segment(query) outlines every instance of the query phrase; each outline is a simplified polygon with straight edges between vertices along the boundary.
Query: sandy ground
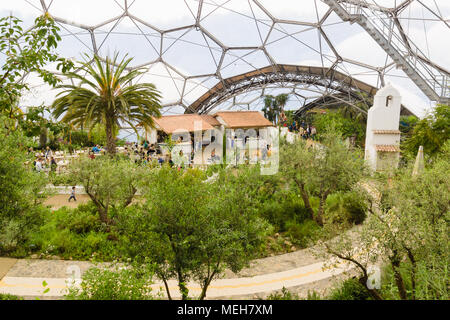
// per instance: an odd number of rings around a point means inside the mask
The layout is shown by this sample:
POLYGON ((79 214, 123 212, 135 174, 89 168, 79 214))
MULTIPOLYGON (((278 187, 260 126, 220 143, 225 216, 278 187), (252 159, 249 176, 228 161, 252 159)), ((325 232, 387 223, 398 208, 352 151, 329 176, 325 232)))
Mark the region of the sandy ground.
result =
POLYGON ((9 270, 15 265, 18 260, 16 259, 10 258, 6 258, 0 257, 0 280, 4 277, 9 270))
POLYGON ((48 198, 44 203, 44 205, 50 205, 53 210, 59 209, 60 208, 64 206, 67 206, 71 208, 76 208, 79 204, 83 204, 88 202, 89 200, 89 196, 84 194, 82 194, 76 195, 77 202, 72 200, 68 203, 68 199, 70 195, 66 195, 62 194, 64 195, 55 195, 48 198))

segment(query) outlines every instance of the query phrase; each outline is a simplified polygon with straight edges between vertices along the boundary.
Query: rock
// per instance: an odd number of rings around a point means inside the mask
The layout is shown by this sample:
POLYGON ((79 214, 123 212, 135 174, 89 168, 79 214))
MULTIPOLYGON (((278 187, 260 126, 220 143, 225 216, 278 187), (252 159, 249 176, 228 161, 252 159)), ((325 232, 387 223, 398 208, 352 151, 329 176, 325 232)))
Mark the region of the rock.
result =
POLYGON ((49 259, 56 260, 60 260, 61 258, 59 256, 53 255, 49 257, 51 258, 49 259))
POLYGON ((37 254, 33 254, 29 257, 32 259, 38 259, 41 257, 37 254))
POLYGON ((276 237, 276 238, 280 236, 280 234, 279 233, 275 233, 274 237, 276 237))
POLYGON ((296 247, 294 246, 292 246, 290 250, 292 251, 296 251, 296 247))
POLYGON ((289 247, 293 245, 292 244, 290 241, 286 240, 285 239, 284 244, 289 247))

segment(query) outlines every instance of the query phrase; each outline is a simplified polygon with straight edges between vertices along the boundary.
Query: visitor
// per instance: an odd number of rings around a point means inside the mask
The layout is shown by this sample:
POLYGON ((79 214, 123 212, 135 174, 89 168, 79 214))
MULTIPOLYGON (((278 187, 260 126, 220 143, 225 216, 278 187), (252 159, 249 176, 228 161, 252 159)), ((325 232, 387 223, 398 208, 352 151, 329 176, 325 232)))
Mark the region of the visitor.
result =
POLYGON ((73 186, 72 189, 71 194, 68 200, 69 203, 71 199, 74 199, 74 201, 77 201, 75 195, 75 186, 73 186))
POLYGON ((271 157, 272 155, 272 148, 269 144, 267 147, 267 150, 268 148, 267 153, 268 157, 271 157))
POLYGON ((302 128, 301 125, 298 131, 298 132, 301 138, 302 137, 303 139, 304 131, 303 126, 302 128))
POLYGON ((96 145, 92 148, 92 152, 95 153, 99 153, 100 151, 100 149, 98 145, 96 145))
POLYGON ((161 155, 158 157, 158 163, 161 167, 163 165, 164 161, 164 160, 161 155))
POLYGON ((149 145, 148 146, 148 142, 149 141, 145 140, 143 146, 144 149, 146 150, 147 149, 149 145))
POLYGON ((91 160, 95 159, 95 155, 93 151, 89 151, 89 157, 91 160))
POLYGON ((154 155, 152 154, 156 153, 155 145, 153 144, 151 144, 148 150, 148 154, 150 155, 154 155))
POLYGON ((53 172, 56 172, 57 164, 54 158, 55 157, 51 157, 50 165, 51 171, 51 172, 55 173, 53 172))
POLYGON ((264 160, 264 162, 267 158, 268 154, 269 145, 266 145, 266 147, 262 148, 262 160, 264 160))
POLYGON ((316 126, 312 126, 311 129, 311 136, 312 140, 315 140, 317 132, 316 128, 314 127, 316 126))
POLYGON ((219 162, 220 162, 220 158, 221 159, 218 155, 215 154, 215 150, 214 148, 211 152, 211 155, 210 160, 212 164, 219 162))
POLYGON ((46 148, 45 155, 45 159, 47 163, 53 155, 52 151, 48 145, 46 148))
POLYGON ((140 156, 138 150, 135 150, 134 153, 134 163, 138 163, 140 159, 140 156))
POLYGON ((38 158, 36 162, 36 166, 35 168, 38 173, 42 171, 43 169, 42 163, 41 160, 42 162, 41 158, 38 158))

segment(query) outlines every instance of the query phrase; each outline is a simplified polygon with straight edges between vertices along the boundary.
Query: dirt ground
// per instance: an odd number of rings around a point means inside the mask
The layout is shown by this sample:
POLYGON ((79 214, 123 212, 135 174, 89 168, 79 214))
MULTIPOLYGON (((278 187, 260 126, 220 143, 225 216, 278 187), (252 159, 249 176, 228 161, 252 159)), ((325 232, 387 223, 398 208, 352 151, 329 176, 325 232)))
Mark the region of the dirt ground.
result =
POLYGON ((76 208, 79 204, 83 204, 88 202, 89 198, 89 196, 84 194, 78 194, 80 195, 76 195, 76 197, 77 201, 72 200, 68 203, 68 199, 70 195, 55 195, 48 198, 44 203, 44 205, 50 205, 53 210, 56 210, 64 206, 67 206, 71 208, 76 208))
MULTIPOLYGON (((55 195, 48 198, 47 199, 44 203, 44 205, 50 205, 52 209, 52 210, 56 210, 64 206, 66 206, 72 208, 76 208, 79 204, 83 204, 87 203, 90 199, 88 195, 84 194, 80 194, 76 195, 77 202, 76 200, 76 202, 72 200, 68 203, 68 199, 70 195, 66 195, 65 194, 61 195, 55 195)), ((145 200, 141 197, 137 196, 133 199, 132 203, 134 203, 145 200)))

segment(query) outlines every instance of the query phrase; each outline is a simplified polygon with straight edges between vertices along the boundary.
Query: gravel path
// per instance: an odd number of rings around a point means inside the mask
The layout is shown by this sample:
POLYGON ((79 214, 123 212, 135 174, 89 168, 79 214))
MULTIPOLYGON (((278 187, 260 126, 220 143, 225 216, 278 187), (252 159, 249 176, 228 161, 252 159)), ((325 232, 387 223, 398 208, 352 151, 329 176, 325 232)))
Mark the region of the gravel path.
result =
POLYGON ((59 195, 55 195, 48 198, 46 200, 43 205, 50 206, 54 210, 56 210, 64 206, 67 206, 71 208, 75 208, 80 204, 84 204, 88 202, 89 200, 89 196, 84 194, 82 194, 76 195, 77 200, 76 202, 72 200, 68 202, 69 195, 61 194, 59 195))

